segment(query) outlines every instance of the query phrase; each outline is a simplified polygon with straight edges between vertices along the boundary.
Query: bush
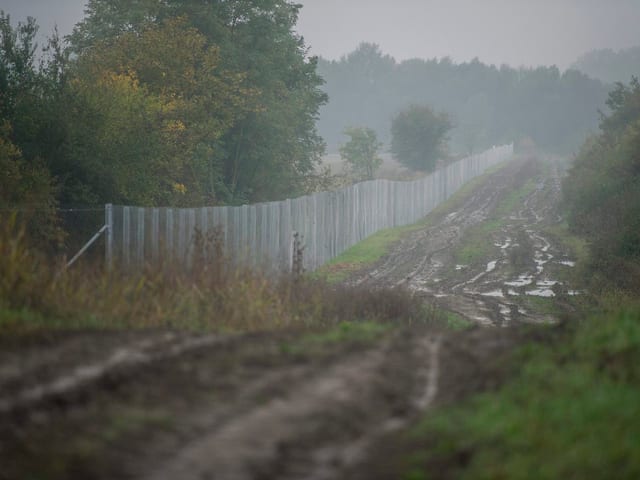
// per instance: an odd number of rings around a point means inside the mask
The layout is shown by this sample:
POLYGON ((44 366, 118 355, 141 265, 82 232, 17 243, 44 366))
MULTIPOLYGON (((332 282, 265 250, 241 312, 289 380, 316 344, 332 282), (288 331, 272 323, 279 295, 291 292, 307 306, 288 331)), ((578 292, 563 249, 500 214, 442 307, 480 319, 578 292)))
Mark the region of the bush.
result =
POLYGON ((620 83, 610 95, 608 103, 612 113, 601 120, 601 133, 588 141, 583 147, 576 159, 563 186, 569 224, 572 230, 590 240, 591 270, 614 286, 637 291, 640 286, 640 187, 640 89, 640 83, 635 78, 628 87, 620 83))

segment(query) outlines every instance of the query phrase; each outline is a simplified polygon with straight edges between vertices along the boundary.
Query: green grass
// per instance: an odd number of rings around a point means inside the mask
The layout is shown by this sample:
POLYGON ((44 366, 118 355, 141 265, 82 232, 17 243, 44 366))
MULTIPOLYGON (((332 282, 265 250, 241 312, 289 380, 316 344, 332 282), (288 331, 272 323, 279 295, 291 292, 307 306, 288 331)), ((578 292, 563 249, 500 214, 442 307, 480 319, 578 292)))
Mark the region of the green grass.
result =
POLYGON ((536 180, 530 179, 519 188, 510 192, 502 198, 489 218, 483 222, 466 230, 461 242, 454 252, 454 259, 457 264, 468 265, 476 265, 487 260, 495 248, 492 236, 505 225, 508 215, 515 211, 534 190, 536 187, 536 180))
POLYGON ((489 176, 508 165, 507 161, 490 168, 486 172, 470 181, 459 189, 456 193, 429 213, 425 218, 414 224, 400 227, 385 229, 374 234, 350 248, 321 267, 311 274, 315 278, 323 279, 331 283, 338 283, 344 281, 354 273, 366 267, 374 264, 390 252, 391 247, 406 235, 433 225, 439 219, 450 212, 457 210, 479 186, 487 180, 489 176))
POLYGON ((572 332, 559 338, 551 345, 531 345, 521 350, 513 360, 522 364, 520 375, 497 392, 480 395, 458 406, 448 408, 427 416, 406 435, 400 479, 450 478, 471 479, 640 479, 640 345, 640 308, 635 307, 586 320, 572 332))
POLYGON ((413 225, 382 230, 372 235, 348 249, 340 255, 324 265, 312 274, 315 278, 320 278, 332 283, 337 283, 342 281, 349 277, 350 275, 366 266, 371 265, 389 253, 391 246, 397 242, 405 235, 425 227, 424 221, 413 225))
POLYGON ((368 344, 378 340, 395 327, 392 323, 385 323, 366 321, 360 321, 358 322, 343 322, 325 331, 308 333, 301 336, 294 341, 286 342, 281 345, 281 352, 288 354, 297 354, 315 352, 339 344, 349 343, 350 344, 368 344))
POLYGON ((502 220, 493 219, 468 229, 462 239, 460 245, 456 248, 454 253, 455 263, 462 265, 475 265, 482 261, 484 261, 491 256, 491 252, 495 248, 491 237, 493 233, 501 228, 503 224, 502 220))
POLYGON ((552 225, 545 228, 545 232, 563 246, 563 250, 570 252, 577 261, 588 259, 588 242, 584 239, 572 233, 571 232, 566 221, 564 222, 552 225))
POLYGON ((455 331, 465 330, 475 325, 475 323, 456 313, 448 311, 444 311, 443 314, 445 318, 445 322, 448 329, 455 331))

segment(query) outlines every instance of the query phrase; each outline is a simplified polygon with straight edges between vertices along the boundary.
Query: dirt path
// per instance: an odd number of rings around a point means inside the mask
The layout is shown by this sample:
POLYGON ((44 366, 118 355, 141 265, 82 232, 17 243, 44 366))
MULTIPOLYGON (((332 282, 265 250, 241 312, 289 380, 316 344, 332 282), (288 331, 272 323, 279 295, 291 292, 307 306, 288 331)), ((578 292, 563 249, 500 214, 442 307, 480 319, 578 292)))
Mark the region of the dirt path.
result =
POLYGON ((405 286, 420 296, 481 325, 506 326, 516 323, 538 323, 555 321, 554 316, 545 311, 539 300, 578 293, 563 285, 556 276, 559 270, 572 268, 575 262, 545 232, 547 227, 560 221, 554 211, 560 196, 560 179, 557 166, 551 163, 543 165, 530 159, 520 159, 492 176, 455 211, 449 213, 434 225, 410 234, 395 246, 390 254, 373 267, 359 272, 347 282, 376 288, 388 285, 405 286), (499 226, 484 242, 490 243, 489 254, 470 265, 457 264, 455 254, 467 232, 490 218, 499 226), (496 207, 518 187, 526 194, 501 216, 495 212, 496 207))
MULTIPOLYGON (((478 328, 456 333, 439 331, 427 326, 396 327, 376 339, 309 344, 305 332, 287 332, 237 335, 200 335, 182 332, 61 332, 0 342, 0 479, 36 478, 65 479, 314 479, 362 478, 370 451, 390 432, 410 426, 426 408, 458 400, 476 391, 496 386, 511 369, 504 356, 523 339, 522 328, 478 328)), ((516 162, 494 174, 456 211, 403 239, 386 259, 349 282, 372 287, 400 285, 484 325, 511 325, 552 320, 548 315, 523 306, 534 290, 545 291, 551 285, 554 268, 570 268, 569 261, 543 232, 558 194, 557 174, 552 167, 542 176, 528 163, 516 162), (455 266, 456 249, 470 228, 491 217, 507 195, 532 177, 540 180, 494 234, 489 255, 472 266, 455 266)))

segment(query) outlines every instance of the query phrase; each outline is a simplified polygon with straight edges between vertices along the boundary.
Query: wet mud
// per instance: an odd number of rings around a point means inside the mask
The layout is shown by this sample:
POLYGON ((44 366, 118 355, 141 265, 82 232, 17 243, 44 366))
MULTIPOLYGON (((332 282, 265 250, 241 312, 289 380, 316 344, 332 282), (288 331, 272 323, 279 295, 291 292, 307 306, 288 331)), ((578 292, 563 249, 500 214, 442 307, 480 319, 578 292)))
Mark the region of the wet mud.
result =
POLYGON ((557 316, 536 309, 526 297, 553 298, 559 295, 575 295, 580 294, 554 276, 558 268, 573 268, 576 262, 544 232, 546 228, 562 221, 556 212, 560 196, 560 176, 557 166, 552 163, 543 165, 535 159, 523 158, 494 174, 455 211, 447 213, 433 225, 409 234, 392 249, 391 253, 371 268, 362 270, 349 279, 348 283, 376 288, 388 285, 403 286, 420 296, 479 325, 504 327, 522 323, 529 324, 554 323, 557 316), (498 221, 500 227, 490 234, 490 254, 471 265, 456 264, 455 253, 467 231, 490 219, 498 221), (496 208, 509 193, 523 186, 527 182, 534 182, 533 188, 520 203, 500 217, 495 216, 496 208))

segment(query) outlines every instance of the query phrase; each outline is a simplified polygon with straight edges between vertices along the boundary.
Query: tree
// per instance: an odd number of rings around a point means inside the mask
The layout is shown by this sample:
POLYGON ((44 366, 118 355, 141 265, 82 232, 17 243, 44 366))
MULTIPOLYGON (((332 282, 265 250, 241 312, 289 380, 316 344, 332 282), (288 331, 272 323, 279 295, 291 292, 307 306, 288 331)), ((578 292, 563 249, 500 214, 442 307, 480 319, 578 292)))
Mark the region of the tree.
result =
POLYGON ((445 143, 447 139, 446 134, 453 127, 447 115, 443 113, 435 113, 430 107, 414 105, 399 113, 393 120, 391 128, 392 140, 391 151, 399 162, 411 169, 423 171, 433 171, 436 167, 437 160, 445 154, 445 143))
POLYGON ((243 75, 245 87, 256 92, 251 112, 233 122, 212 148, 220 161, 221 181, 218 192, 222 201, 234 203, 278 199, 302 193, 324 150, 324 143, 315 130, 318 110, 327 97, 319 88, 323 82, 316 72, 316 59, 308 57, 304 40, 294 31, 300 6, 287 0, 143 0, 89 0, 86 10, 88 15, 74 30, 71 43, 78 54, 91 51, 100 42, 109 42, 128 33, 138 34, 153 25, 157 25, 169 18, 182 17, 206 39, 207 46, 218 48, 221 69, 243 75))
POLYGON ((601 133, 589 139, 582 148, 563 184, 563 191, 568 212, 567 216, 570 227, 582 236, 589 239, 590 259, 593 271, 602 274, 606 283, 637 292, 640 287, 640 188, 640 90, 640 82, 634 78, 629 85, 618 84, 610 94, 607 104, 611 110, 610 114, 601 118, 601 133))
POLYGON ((571 66, 571 68, 583 72, 593 78, 597 78, 604 82, 611 83, 626 81, 633 76, 640 76, 640 45, 617 51, 611 49, 593 50, 579 57, 571 66))
POLYGON ((350 140, 340 148, 340 155, 349 165, 352 172, 358 180, 370 180, 374 178, 375 171, 379 168, 382 163, 382 159, 378 156, 378 152, 382 145, 378 140, 375 131, 370 128, 358 128, 353 127, 345 129, 344 134, 349 136, 350 140))
POLYGON ((93 198, 83 198, 84 203, 120 202, 147 205, 167 204, 180 206, 218 203, 224 195, 222 155, 216 148, 222 136, 252 108, 256 108, 256 92, 244 86, 244 76, 220 69, 219 48, 208 45, 206 37, 180 17, 165 20, 160 25, 150 24, 137 33, 127 31, 111 41, 98 41, 93 48, 82 52, 76 63, 69 87, 69 103, 74 106, 69 156, 70 167, 74 173, 68 180, 76 183, 83 190, 91 190, 93 198))
POLYGON ((0 211, 2 217, 8 212, 18 211, 18 220, 25 225, 30 239, 39 245, 60 244, 64 238, 57 213, 56 184, 47 165, 57 152, 57 123, 52 106, 55 102, 55 92, 57 82, 56 63, 43 58, 39 68, 35 64, 37 46, 34 41, 38 28, 34 19, 29 18, 26 23, 19 22, 15 28, 11 27, 10 17, 0 10, 0 211))
POLYGON ((471 148, 476 152, 500 144, 515 142, 524 137, 531 137, 540 148, 566 154, 578 148, 588 134, 598 128, 598 109, 603 109, 608 90, 601 82, 574 70, 562 73, 555 67, 525 68, 514 69, 505 65, 500 67, 484 64, 475 59, 469 62, 456 64, 449 59, 410 59, 399 62, 382 54, 377 47, 364 44, 335 62, 319 59, 318 71, 326 81, 324 88, 331 100, 321 111, 318 127, 331 152, 338 152, 344 128, 351 125, 367 125, 375 130, 380 140, 387 145, 391 142, 390 133, 391 119, 410 104, 428 105, 436 111, 446 111, 457 124, 450 134, 449 146, 454 154, 467 154, 471 148))

